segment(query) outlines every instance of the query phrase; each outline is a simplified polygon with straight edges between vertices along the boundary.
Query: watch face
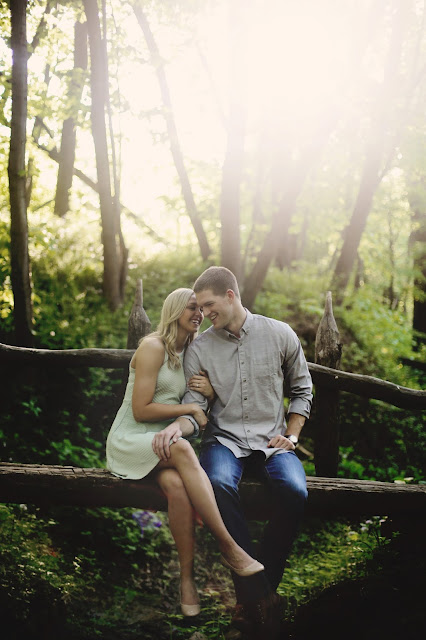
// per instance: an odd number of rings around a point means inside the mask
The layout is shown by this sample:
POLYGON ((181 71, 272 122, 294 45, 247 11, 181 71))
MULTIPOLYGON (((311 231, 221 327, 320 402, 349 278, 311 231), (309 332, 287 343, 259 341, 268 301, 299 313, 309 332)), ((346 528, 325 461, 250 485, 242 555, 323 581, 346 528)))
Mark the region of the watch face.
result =
POLYGON ((292 435, 288 436, 288 438, 295 446, 298 442, 298 438, 296 436, 292 435))

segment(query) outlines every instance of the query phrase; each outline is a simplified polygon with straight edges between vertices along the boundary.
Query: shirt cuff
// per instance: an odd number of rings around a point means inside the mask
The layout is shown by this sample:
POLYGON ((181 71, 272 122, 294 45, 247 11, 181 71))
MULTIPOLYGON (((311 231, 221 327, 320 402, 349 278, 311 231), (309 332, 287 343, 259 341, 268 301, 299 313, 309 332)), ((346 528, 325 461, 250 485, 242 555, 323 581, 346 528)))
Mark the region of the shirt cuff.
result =
POLYGON ((290 402, 287 413, 295 413, 303 416, 306 418, 310 418, 311 403, 305 399, 301 398, 293 398, 290 402))
POLYGON ((184 415, 180 417, 188 418, 187 419, 193 424, 194 428, 194 429, 193 433, 184 437, 188 440, 196 439, 199 435, 200 429, 199 431, 199 426, 197 422, 192 415, 184 415))

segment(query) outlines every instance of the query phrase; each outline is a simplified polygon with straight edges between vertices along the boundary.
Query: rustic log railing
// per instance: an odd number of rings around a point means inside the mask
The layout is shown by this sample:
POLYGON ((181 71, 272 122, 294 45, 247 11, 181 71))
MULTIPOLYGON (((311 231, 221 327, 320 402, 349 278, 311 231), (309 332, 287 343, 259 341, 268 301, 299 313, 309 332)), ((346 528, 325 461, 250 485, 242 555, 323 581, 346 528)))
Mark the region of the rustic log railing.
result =
MULTIPOLYGON (((106 506, 139 506, 147 509, 162 510, 166 509, 166 502, 158 487, 147 481, 124 481, 113 476, 106 469, 85 469, 52 465, 31 465, 0 462, 0 501, 21 503, 106 506)), ((327 295, 325 314, 321 322, 316 343, 316 363, 308 363, 316 391, 316 417, 323 447, 318 450, 318 438, 315 443, 315 459, 317 475, 335 476, 337 472, 338 442, 338 409, 336 399, 340 390, 384 401, 398 407, 413 410, 426 409, 426 392, 400 386, 374 377, 348 373, 321 363, 338 365, 340 356, 339 338, 331 307, 331 295, 327 295)), ((347 515, 360 514, 420 516, 426 514, 426 485, 410 485, 329 477, 308 477, 308 513, 314 514, 347 515)), ((128 349, 92 349, 58 350, 31 349, 0 344, 0 363, 26 364, 36 367, 83 367, 124 368, 129 362, 139 339, 149 331, 150 322, 143 308, 141 280, 129 320, 128 349)), ((273 507, 273 499, 258 482, 246 481, 241 484, 242 499, 248 516, 260 519, 266 518, 273 507)))
MULTIPOLYGON (((44 506, 52 504, 85 506, 138 507, 150 510, 166 511, 167 507, 166 499, 156 484, 148 481, 122 480, 113 476, 105 469, 88 469, 50 465, 29 465, 10 463, 0 463, 0 502, 30 503, 44 506)), ((336 478, 307 477, 308 495, 307 514, 327 516, 346 515, 394 515, 412 517, 426 514, 426 485, 404 485, 393 483, 336 478)), ((258 481, 244 480, 240 486, 242 502, 248 517, 259 520, 268 518, 274 506, 273 496, 258 481)))

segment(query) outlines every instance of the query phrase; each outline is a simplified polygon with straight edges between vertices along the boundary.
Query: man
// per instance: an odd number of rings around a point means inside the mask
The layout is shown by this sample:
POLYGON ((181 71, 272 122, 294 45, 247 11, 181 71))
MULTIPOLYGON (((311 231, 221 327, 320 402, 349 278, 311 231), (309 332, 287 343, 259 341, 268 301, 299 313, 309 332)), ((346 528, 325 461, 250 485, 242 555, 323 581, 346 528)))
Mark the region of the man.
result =
MULTIPOLYGON (((210 411, 208 424, 204 432, 200 460, 211 481, 222 517, 231 535, 250 554, 254 553, 245 517, 240 504, 238 485, 244 471, 252 473, 265 482, 277 498, 275 510, 265 528, 256 557, 265 565, 265 571, 249 578, 240 578, 233 573, 237 602, 234 624, 242 630, 248 629, 254 637, 271 639, 277 636, 280 616, 280 600, 275 591, 283 575, 285 564, 302 517, 307 494, 304 468, 294 452, 305 420, 309 416, 312 398, 312 382, 300 342, 292 329, 286 323, 251 313, 242 306, 236 277, 225 267, 209 267, 196 281, 194 286, 197 302, 212 325, 188 347, 185 358, 185 374, 187 379, 201 371, 207 372, 217 397, 210 411), (287 422, 284 415, 284 382, 288 388, 290 401, 287 422)), ((188 390, 183 399, 185 403, 196 402, 207 411, 207 400, 194 390, 188 390)))

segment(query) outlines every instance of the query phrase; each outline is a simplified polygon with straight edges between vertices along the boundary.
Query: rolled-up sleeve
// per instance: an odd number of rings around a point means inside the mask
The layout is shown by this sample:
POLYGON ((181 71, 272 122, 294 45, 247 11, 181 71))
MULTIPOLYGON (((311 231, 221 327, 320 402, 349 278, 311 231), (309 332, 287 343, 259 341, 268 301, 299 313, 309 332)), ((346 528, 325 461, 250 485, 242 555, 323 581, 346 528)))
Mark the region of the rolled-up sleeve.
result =
POLYGON ((288 409, 288 413, 297 413, 309 419, 312 402, 312 380, 301 344, 297 336, 293 330, 289 327, 290 333, 284 363, 282 368, 285 382, 285 386, 288 391, 290 401, 288 409))

